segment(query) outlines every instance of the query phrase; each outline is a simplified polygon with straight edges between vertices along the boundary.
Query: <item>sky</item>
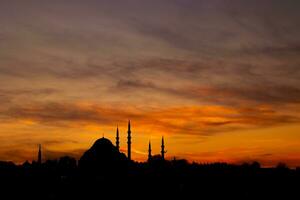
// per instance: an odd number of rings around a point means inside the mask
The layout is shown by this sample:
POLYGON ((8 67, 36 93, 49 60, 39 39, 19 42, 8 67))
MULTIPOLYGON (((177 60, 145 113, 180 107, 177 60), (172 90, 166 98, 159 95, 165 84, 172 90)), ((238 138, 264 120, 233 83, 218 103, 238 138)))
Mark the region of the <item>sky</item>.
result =
POLYGON ((280 162, 286 162, 290 167, 300 166, 300 2, 296 0, 115 0, 87 0, 83 1, 51 0, 0 0, 0 159, 20 163, 37 159, 38 143, 43 145, 43 159, 53 159, 63 155, 73 156, 77 158, 99 138, 104 136, 115 142, 116 127, 120 126, 121 150, 126 152, 126 135, 128 119, 132 121, 132 159, 139 161, 147 160, 148 143, 151 139, 154 154, 159 154, 161 137, 164 136, 168 159, 183 158, 201 163, 214 162, 240 163, 258 161, 264 166, 273 166, 280 162))

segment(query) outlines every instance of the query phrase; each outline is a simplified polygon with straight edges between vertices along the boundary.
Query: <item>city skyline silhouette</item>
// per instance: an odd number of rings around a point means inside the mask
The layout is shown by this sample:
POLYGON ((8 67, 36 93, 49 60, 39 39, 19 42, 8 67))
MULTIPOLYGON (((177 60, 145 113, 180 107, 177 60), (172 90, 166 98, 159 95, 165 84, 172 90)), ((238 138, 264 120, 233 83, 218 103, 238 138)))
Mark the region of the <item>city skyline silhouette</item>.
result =
POLYGON ((191 163, 186 160, 174 158, 170 160, 165 159, 166 149, 164 137, 161 138, 161 149, 160 154, 153 154, 150 140, 148 146, 148 158, 146 162, 136 162, 131 157, 131 142, 135 138, 129 120, 127 135, 127 155, 119 150, 120 140, 119 130, 117 126, 114 144, 108 139, 103 136, 96 140, 92 146, 84 152, 78 161, 74 158, 65 156, 52 160, 43 160, 43 149, 41 144, 38 145, 36 161, 25 162, 21 165, 16 165, 11 162, 0 161, 0 188, 4 189, 1 195, 9 199, 26 198, 39 199, 42 195, 44 199, 93 198, 99 197, 99 191, 102 198, 112 196, 122 198, 135 198, 139 197, 147 192, 148 198, 154 198, 158 195, 170 198, 230 198, 235 199, 261 197, 268 198, 273 197, 295 198, 299 196, 298 187, 298 181, 300 177, 300 167, 296 169, 291 169, 283 163, 279 163, 275 168, 262 168, 259 162, 245 163, 238 165, 223 163, 191 163), (34 192, 38 196, 31 196, 34 192), (17 193, 13 191, 24 191, 17 193))

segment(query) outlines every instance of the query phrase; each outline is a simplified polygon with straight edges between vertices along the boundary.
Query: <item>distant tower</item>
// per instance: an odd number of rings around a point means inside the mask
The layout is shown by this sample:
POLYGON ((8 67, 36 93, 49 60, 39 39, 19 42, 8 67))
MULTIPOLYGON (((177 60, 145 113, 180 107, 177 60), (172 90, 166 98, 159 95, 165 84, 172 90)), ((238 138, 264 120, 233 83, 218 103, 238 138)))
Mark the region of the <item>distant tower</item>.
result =
POLYGON ((37 163, 40 164, 42 163, 42 155, 41 148, 41 144, 39 144, 38 156, 38 160, 37 163))
POLYGON ((164 161, 165 157, 165 153, 168 151, 165 151, 164 138, 165 137, 162 137, 161 150, 161 156, 164 161))
POLYGON ((119 152, 120 148, 119 143, 120 145, 119 138, 119 130, 117 125, 116 138, 116 147, 119 152))
POLYGON ((127 140, 128 138, 127 143, 128 147, 127 148, 128 151, 127 156, 130 161, 131 159, 131 128, 130 121, 129 119, 128 126, 128 135, 127 140))
POLYGON ((151 145, 151 141, 149 141, 148 154, 148 163, 152 158, 152 156, 151 151, 152 153, 151 145))

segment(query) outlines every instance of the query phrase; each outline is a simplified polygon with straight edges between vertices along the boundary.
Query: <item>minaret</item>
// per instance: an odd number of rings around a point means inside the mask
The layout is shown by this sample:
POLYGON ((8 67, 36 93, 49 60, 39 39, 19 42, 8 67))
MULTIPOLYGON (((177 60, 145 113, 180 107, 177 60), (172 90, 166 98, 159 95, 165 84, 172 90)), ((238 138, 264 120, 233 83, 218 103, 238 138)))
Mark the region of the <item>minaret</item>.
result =
POLYGON ((116 147, 119 152, 120 148, 119 143, 120 145, 119 138, 119 130, 117 125, 116 138, 116 147))
POLYGON ((41 144, 39 144, 38 157, 38 161, 37 162, 39 165, 42 164, 42 155, 41 148, 41 144))
POLYGON ((151 161, 152 157, 151 151, 152 153, 151 145, 151 141, 149 141, 148 154, 148 162, 151 161))
POLYGON ((162 137, 161 150, 161 156, 163 161, 165 158, 165 153, 168 151, 165 151, 164 138, 165 137, 162 137))
POLYGON ((128 138, 127 143, 128 146, 127 147, 128 152, 127 153, 128 160, 131 160, 131 128, 130 121, 129 119, 128 126, 128 135, 127 140, 128 138))

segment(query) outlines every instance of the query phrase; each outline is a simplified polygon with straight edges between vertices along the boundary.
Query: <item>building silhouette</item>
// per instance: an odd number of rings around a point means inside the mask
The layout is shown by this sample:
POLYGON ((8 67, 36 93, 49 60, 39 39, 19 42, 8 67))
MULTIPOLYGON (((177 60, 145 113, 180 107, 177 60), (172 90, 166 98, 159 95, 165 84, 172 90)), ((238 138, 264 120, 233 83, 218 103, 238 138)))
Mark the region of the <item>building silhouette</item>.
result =
POLYGON ((162 137, 161 148, 161 157, 163 161, 165 158, 165 153, 168 151, 165 151, 164 137, 162 137))
POLYGON ((116 147, 118 151, 120 151, 120 147, 119 136, 119 130, 117 125, 116 138, 116 147))
MULTIPOLYGON (((38 151, 32 163, 26 162, 21 165, 16 165, 11 162, 0 161, 0 184, 2 199, 95 199, 104 198, 132 199, 144 197, 154 199, 159 196, 165 199, 259 199, 299 199, 300 167, 296 169, 289 169, 283 162, 275 168, 262 168, 258 162, 246 163, 241 165, 222 163, 190 163, 184 159, 165 160, 166 149, 164 137, 159 137, 160 151, 157 155, 152 151, 153 141, 148 142, 148 162, 131 162, 130 145, 127 154, 120 149, 120 130, 116 126, 116 135, 114 143, 103 136, 96 140, 92 146, 82 154, 77 164, 76 158, 65 156, 52 160, 46 160, 42 155, 42 145, 38 144, 38 151)), ((128 135, 124 139, 131 145, 131 128, 128 122, 128 135)))
POLYGON ((42 149, 41 144, 39 144, 38 155, 37 164, 41 165, 42 163, 42 152, 41 147, 42 149))
POLYGON ((152 157, 152 152, 151 145, 151 141, 149 141, 148 152, 148 162, 151 161, 152 157))
MULTIPOLYGON (((117 125, 115 141, 115 145, 113 145, 111 141, 105 138, 104 136, 96 141, 90 149, 85 152, 79 160, 78 164, 82 168, 101 169, 101 165, 105 163, 111 166, 115 165, 116 163, 120 164, 120 162, 128 161, 132 161, 131 154, 131 123, 129 119, 128 123, 127 138, 127 158, 124 153, 120 152, 120 135, 119 128, 117 125)), ((152 149, 151 142, 149 139, 148 150, 148 163, 155 157, 165 161, 165 152, 166 154, 165 148, 164 137, 162 137, 161 144, 161 155, 152 156, 152 149)), ((42 147, 39 143, 38 149, 38 153, 37 164, 40 165, 42 164, 42 147)))
POLYGON ((128 160, 131 160, 131 126, 130 121, 129 119, 128 125, 128 129, 127 144, 127 154, 128 160))
POLYGON ((111 141, 103 137, 102 137, 95 142, 90 149, 89 149, 83 154, 78 163, 80 169, 84 170, 85 172, 92 173, 96 173, 98 174, 103 173, 103 174, 111 172, 121 172, 121 170, 125 168, 127 160, 126 156, 122 153, 120 153, 117 147, 113 145, 111 141))
MULTIPOLYGON (((128 123, 127 138, 127 158, 130 162, 132 160, 131 153, 131 146, 132 142, 131 141, 132 138, 131 133, 131 122, 129 119, 128 123)), ((163 160, 165 160, 165 153, 167 153, 166 149, 165 151, 165 146, 164 137, 162 137, 161 144, 161 153, 159 157, 163 160)), ((151 161, 153 157, 152 154, 152 149, 151 142, 149 139, 148 150, 148 161, 151 161)), ((116 147, 119 151, 120 145, 119 147, 120 141, 120 139, 118 126, 117 125, 116 138, 116 147)))

